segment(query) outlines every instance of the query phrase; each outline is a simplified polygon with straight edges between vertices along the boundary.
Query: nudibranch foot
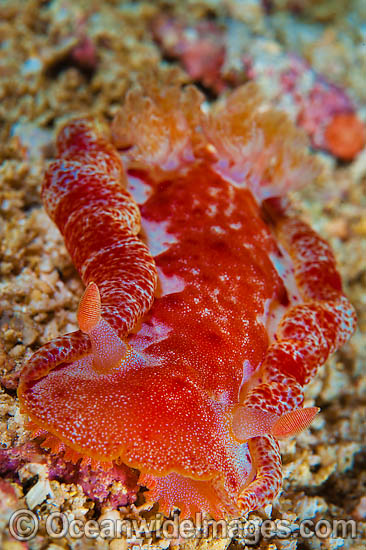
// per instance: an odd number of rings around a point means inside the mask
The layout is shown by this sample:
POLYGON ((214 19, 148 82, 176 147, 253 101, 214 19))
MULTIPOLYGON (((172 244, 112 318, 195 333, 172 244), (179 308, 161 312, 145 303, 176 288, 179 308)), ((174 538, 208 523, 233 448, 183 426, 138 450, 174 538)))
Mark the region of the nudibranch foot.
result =
POLYGON ((276 440, 272 436, 257 437, 249 440, 248 445, 250 453, 252 458, 255 477, 240 493, 237 500, 237 504, 242 514, 246 513, 264 506, 275 499, 280 490, 282 482, 282 465, 279 446, 276 440))
POLYGON ((87 120, 75 119, 61 129, 57 142, 59 159, 50 165, 46 173, 42 191, 42 196, 48 212, 64 235, 69 252, 86 285, 92 281, 98 286, 102 299, 102 316, 120 336, 125 336, 134 328, 139 318, 151 308, 157 284, 157 276, 155 263, 145 244, 138 237, 141 225, 140 211, 131 195, 126 189, 126 177, 117 152, 93 123, 87 120))
POLYGON ((42 346, 28 361, 22 372, 17 394, 22 395, 33 382, 43 378, 60 364, 67 362, 72 362, 77 360, 87 354, 91 352, 91 343, 89 337, 81 331, 76 331, 63 336, 58 337, 42 346))
POLYGON ((65 461, 73 463, 75 465, 79 464, 84 465, 88 465, 93 469, 102 469, 107 471, 113 468, 113 461, 99 461, 91 458, 83 454, 81 454, 70 448, 61 441, 61 439, 55 436, 45 429, 40 427, 35 423, 30 420, 25 424, 25 428, 30 431, 32 439, 40 439, 39 446, 47 450, 53 455, 58 455, 62 454, 65 461))
POLYGON ((228 513, 233 516, 240 516, 240 511, 232 497, 220 489, 221 483, 218 483, 220 490, 217 490, 214 480, 208 481, 200 481, 191 479, 175 473, 172 473, 163 477, 159 477, 148 474, 140 476, 139 484, 149 489, 149 498, 154 501, 159 502, 159 510, 166 515, 170 515, 175 509, 179 509, 182 517, 188 517, 195 518, 196 514, 209 514, 215 517, 225 517, 228 513), (224 492, 224 501, 222 497, 224 492))
POLYGON ((88 466, 95 471, 99 470, 108 471, 112 470, 114 466, 114 462, 110 461, 99 461, 79 453, 62 443, 58 438, 48 434, 46 438, 40 443, 41 447, 49 451, 53 455, 62 455, 63 461, 72 463, 75 467, 88 466))
POLYGON ((291 207, 284 208, 285 201, 277 200, 266 201, 266 211, 270 213, 280 243, 292 259, 294 266, 294 277, 303 302, 290 307, 279 321, 274 343, 269 346, 264 359, 255 377, 241 388, 241 402, 246 406, 257 408, 257 414, 266 412, 280 416, 301 406, 303 401, 303 388, 315 375, 319 366, 323 364, 331 353, 345 343, 350 337, 355 329, 356 317, 354 309, 342 292, 341 282, 330 246, 304 222, 291 215, 291 207))

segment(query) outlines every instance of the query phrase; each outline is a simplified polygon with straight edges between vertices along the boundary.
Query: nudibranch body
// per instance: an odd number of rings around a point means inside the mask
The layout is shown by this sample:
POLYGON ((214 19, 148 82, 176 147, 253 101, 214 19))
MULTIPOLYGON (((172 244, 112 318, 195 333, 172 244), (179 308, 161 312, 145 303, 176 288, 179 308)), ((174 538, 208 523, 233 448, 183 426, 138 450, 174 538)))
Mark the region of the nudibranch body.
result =
POLYGON ((311 380, 320 364, 350 337, 356 323, 353 309, 343 294, 333 255, 327 243, 293 213, 284 194, 316 176, 317 167, 307 154, 305 137, 283 115, 266 109, 254 84, 239 89, 205 115, 201 95, 193 86, 182 91, 168 83, 164 88, 150 82, 147 92, 138 87, 128 94, 124 106, 112 124, 112 140, 90 119, 71 120, 58 135, 58 158, 47 170, 42 194, 46 209, 62 233, 71 256, 87 288, 78 311, 79 331, 55 339, 36 352, 23 369, 19 390, 20 403, 40 432, 49 434, 43 444, 75 460, 80 456, 107 464, 117 460, 141 471, 140 482, 167 513, 177 506, 185 517, 202 510, 216 516, 242 514, 273 501, 281 486, 281 463, 277 439, 292 435, 309 426, 318 408, 303 408, 303 386, 311 380))

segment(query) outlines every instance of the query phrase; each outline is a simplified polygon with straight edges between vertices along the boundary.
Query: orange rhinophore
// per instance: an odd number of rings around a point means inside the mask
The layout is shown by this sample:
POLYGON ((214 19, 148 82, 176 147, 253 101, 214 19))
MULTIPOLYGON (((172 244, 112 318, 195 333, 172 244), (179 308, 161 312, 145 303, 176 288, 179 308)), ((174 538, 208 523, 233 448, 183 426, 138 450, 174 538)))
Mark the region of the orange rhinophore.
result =
POLYGON ((282 115, 267 108, 253 83, 240 88, 206 113, 201 109, 202 96, 193 86, 181 89, 169 83, 159 84, 150 80, 131 91, 112 125, 112 144, 106 132, 90 119, 73 119, 62 128, 58 137, 58 159, 48 167, 42 192, 45 207, 63 234, 69 252, 86 287, 78 312, 79 331, 60 337, 40 348, 24 366, 18 393, 23 408, 37 427, 49 434, 44 444, 56 453, 63 449, 69 459, 91 459, 109 467, 114 460, 140 470, 140 481, 166 514, 178 506, 185 517, 201 510, 218 516, 243 514, 273 501, 281 487, 281 461, 277 439, 290 436, 308 427, 319 408, 303 408, 303 387, 315 376, 318 366, 351 336, 355 325, 354 311, 343 293, 331 247, 294 213, 285 195, 287 191, 317 176, 318 167, 307 151, 306 138, 282 115), (122 160, 116 150, 123 147, 122 160))
POLYGON ((77 317, 80 330, 86 333, 90 333, 98 324, 101 318, 101 302, 99 290, 95 283, 91 282, 87 287, 80 301, 77 317))
POLYGON ((80 330, 88 334, 89 336, 92 348, 93 367, 95 371, 102 374, 107 372, 114 368, 121 368, 127 358, 131 358, 128 352, 129 348, 118 335, 116 331, 101 316, 101 302, 99 290, 95 283, 91 281, 88 285, 80 302, 78 312, 78 321, 80 330))
POLYGON ((301 408, 285 413, 281 416, 276 415, 261 408, 251 407, 246 407, 242 405, 238 405, 233 415, 232 427, 235 438, 239 441, 246 441, 252 438, 269 434, 278 439, 286 438, 296 435, 308 427, 320 409, 317 407, 301 408))

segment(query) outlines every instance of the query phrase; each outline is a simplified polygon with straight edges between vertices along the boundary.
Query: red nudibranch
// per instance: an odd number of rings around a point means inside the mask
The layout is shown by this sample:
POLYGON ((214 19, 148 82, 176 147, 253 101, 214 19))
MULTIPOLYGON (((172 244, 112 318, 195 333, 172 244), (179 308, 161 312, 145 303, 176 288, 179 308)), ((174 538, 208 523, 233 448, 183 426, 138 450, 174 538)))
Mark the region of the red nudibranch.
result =
POLYGON ((281 463, 277 439, 295 434, 309 425, 318 408, 303 408, 303 386, 313 378, 319 365, 351 336, 356 321, 353 309, 343 294, 333 255, 328 244, 294 213, 285 195, 287 191, 316 176, 317 166, 308 154, 305 136, 282 115, 267 108, 253 83, 240 88, 205 113, 200 92, 191 85, 182 90, 168 83, 161 85, 150 80, 143 89, 140 85, 131 90, 112 125, 112 137, 90 119, 73 119, 62 128, 57 139, 58 158, 47 170, 42 193, 46 209, 62 233, 71 256, 87 288, 78 311, 79 331, 55 339, 38 350, 23 368, 19 390, 20 403, 52 452, 64 451, 67 458, 98 461, 108 466, 115 460, 141 470, 140 484, 148 487, 151 496, 166 514, 177 506, 185 517, 202 510, 217 516, 242 514, 271 502, 281 488, 281 463))

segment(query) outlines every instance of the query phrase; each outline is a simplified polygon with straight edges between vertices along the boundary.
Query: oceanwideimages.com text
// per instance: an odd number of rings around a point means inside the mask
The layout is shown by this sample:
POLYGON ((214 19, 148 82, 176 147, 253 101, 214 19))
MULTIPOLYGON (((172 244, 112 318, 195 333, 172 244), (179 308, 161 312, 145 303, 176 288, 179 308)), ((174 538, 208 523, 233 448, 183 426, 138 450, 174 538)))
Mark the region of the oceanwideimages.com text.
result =
POLYGON ((18 541, 27 541, 33 539, 41 530, 46 532, 51 539, 60 539, 66 536, 76 539, 94 539, 101 538, 107 540, 124 538, 133 545, 138 541, 143 547, 143 541, 150 539, 158 540, 163 539, 185 540, 203 538, 236 538, 248 545, 256 544, 262 539, 288 539, 292 538, 309 539, 315 537, 319 539, 338 538, 345 539, 350 538, 357 539, 357 521, 349 519, 319 520, 305 519, 296 524, 284 519, 274 520, 256 520, 237 519, 229 520, 213 520, 198 514, 192 519, 180 519, 178 515, 171 519, 158 516, 152 520, 130 519, 118 519, 88 520, 76 519, 65 513, 59 512, 53 512, 41 521, 35 512, 27 509, 16 510, 9 520, 9 533, 18 541))

